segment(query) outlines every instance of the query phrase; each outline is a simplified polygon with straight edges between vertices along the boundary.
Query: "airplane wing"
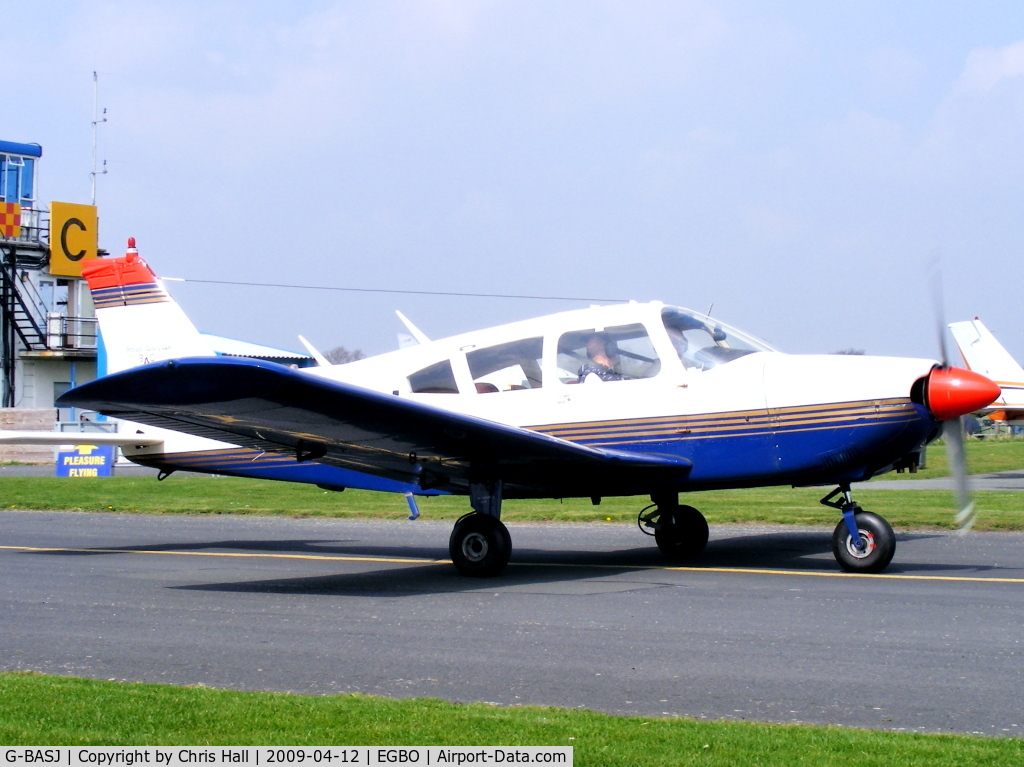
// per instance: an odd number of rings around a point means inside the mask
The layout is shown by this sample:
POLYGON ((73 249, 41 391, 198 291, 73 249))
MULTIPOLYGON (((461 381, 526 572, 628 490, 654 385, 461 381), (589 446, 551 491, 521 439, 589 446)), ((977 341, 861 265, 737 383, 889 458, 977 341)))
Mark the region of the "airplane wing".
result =
POLYGON ((677 456, 642 454, 588 447, 525 429, 460 414, 418 402, 305 373, 273 363, 247 359, 222 357, 179 359, 148 365, 94 380, 61 395, 58 405, 89 408, 111 416, 272 452, 284 453, 370 474, 456 493, 467 493, 470 482, 502 479, 505 497, 575 497, 647 493, 660 482, 683 479, 693 464, 677 456))

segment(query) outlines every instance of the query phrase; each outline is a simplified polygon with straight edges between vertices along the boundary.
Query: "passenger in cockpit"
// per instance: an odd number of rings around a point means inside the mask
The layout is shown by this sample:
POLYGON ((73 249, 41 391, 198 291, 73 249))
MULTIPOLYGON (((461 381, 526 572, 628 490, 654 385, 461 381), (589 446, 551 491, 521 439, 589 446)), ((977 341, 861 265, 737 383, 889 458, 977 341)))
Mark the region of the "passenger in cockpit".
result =
POLYGON ((617 346, 613 338, 604 333, 593 333, 588 340, 586 347, 589 360, 580 369, 578 375, 578 381, 582 383, 588 380, 615 381, 622 380, 622 376, 618 369, 619 363, 617 346))

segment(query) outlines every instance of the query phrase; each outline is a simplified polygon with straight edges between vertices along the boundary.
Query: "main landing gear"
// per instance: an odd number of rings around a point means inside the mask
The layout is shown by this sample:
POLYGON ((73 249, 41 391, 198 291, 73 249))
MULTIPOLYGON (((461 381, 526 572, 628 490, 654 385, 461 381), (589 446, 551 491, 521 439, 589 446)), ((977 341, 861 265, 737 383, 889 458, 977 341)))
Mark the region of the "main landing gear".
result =
POLYGON ((502 483, 498 481, 470 484, 470 502, 474 511, 462 517, 456 522, 450 538, 449 551, 453 563, 461 574, 473 577, 492 577, 501 573, 508 563, 512 550, 510 533, 500 519, 502 483))
POLYGON ((678 493, 658 493, 651 496, 652 504, 641 511, 638 520, 638 525, 644 534, 653 535, 658 547, 666 557, 673 561, 685 562, 695 559, 703 552, 708 542, 709 530, 707 522, 703 515, 695 508, 678 504, 678 493))
POLYGON ((878 515, 865 511, 853 500, 849 485, 845 484, 838 487, 820 501, 823 504, 842 511, 843 519, 834 530, 832 538, 833 553, 843 571, 859 573, 878 573, 886 568, 894 556, 896 541, 894 532, 885 519, 878 515), (844 501, 832 500, 841 493, 844 501))

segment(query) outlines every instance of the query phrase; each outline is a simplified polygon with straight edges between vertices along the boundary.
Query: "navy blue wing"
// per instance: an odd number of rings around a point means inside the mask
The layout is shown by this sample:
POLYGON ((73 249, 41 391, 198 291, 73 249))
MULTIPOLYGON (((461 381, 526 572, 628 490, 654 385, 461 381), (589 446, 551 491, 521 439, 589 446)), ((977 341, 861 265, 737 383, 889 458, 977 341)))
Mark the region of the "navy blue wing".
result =
POLYGON ((692 466, 686 459, 593 448, 524 429, 456 413, 407 399, 328 379, 269 362, 224 357, 182 359, 156 363, 97 379, 61 395, 58 404, 92 409, 111 416, 271 452, 281 453, 433 489, 465 494, 471 482, 503 479, 506 497, 564 497, 647 493, 659 484, 683 478, 692 466))

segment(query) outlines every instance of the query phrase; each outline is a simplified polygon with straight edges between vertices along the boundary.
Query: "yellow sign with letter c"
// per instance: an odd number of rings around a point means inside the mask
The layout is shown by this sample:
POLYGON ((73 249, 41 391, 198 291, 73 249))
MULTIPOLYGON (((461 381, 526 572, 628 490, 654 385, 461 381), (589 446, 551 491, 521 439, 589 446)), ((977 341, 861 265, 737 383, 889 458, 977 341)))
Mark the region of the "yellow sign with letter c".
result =
POLYGON ((96 206, 59 202, 53 201, 51 205, 50 230, 50 273, 54 275, 80 277, 82 261, 97 258, 98 242, 98 220, 96 206))

